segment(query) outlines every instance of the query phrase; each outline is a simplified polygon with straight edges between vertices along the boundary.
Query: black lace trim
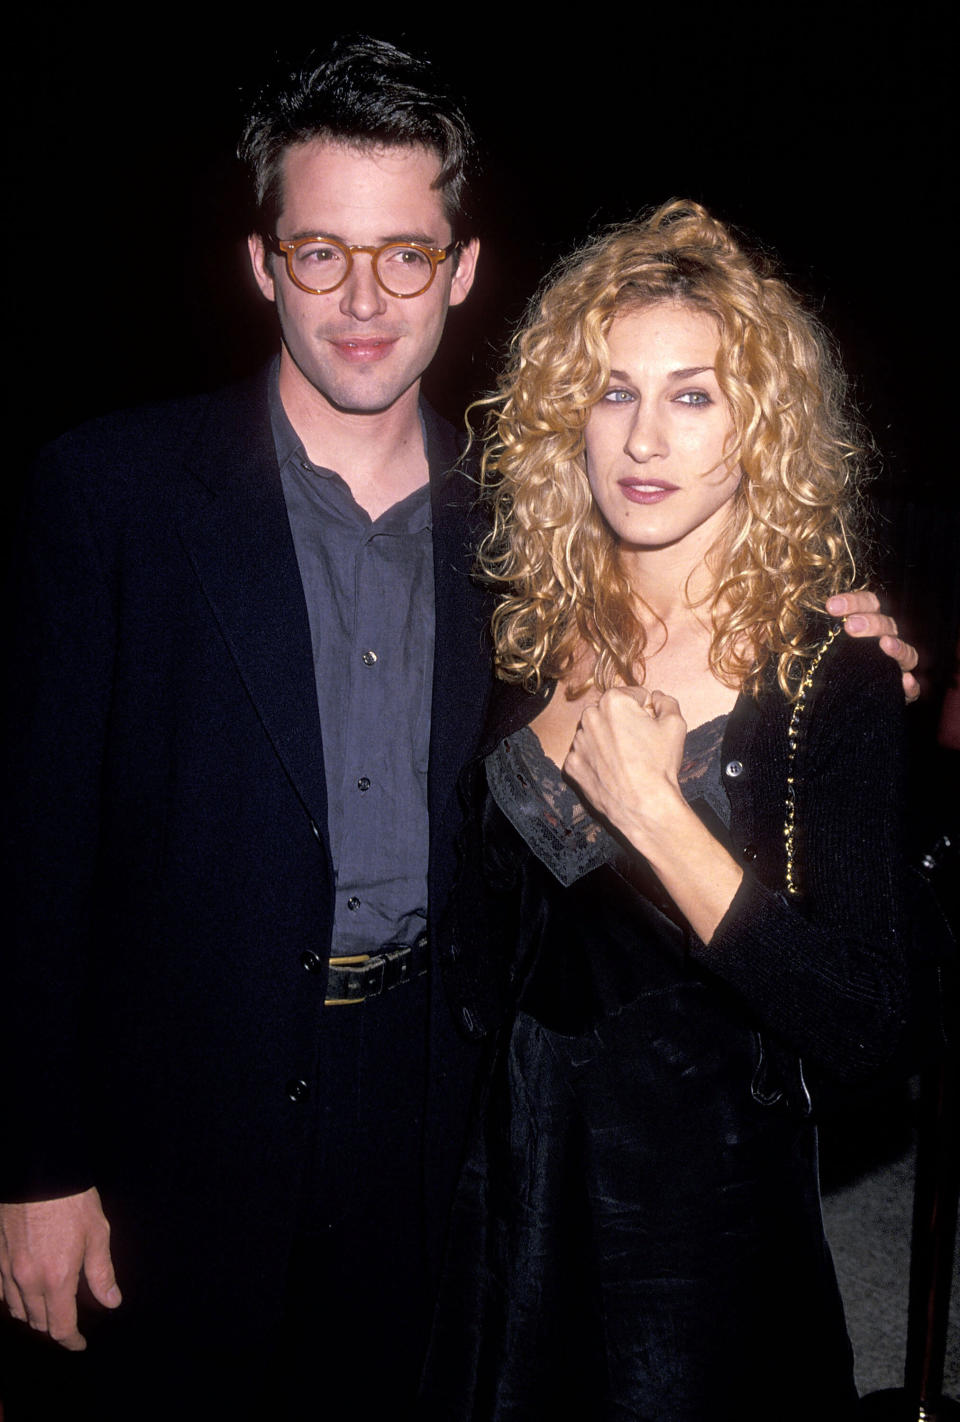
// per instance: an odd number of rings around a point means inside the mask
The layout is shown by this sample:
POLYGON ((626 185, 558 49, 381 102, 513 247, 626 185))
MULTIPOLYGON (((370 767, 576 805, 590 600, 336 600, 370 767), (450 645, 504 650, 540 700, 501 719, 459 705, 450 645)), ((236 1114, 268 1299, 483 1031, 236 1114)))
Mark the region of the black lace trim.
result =
MULTIPOLYGON (((621 843, 595 818, 557 766, 545 754, 535 733, 528 726, 502 741, 486 759, 487 784, 497 805, 535 854, 565 887, 624 852, 621 843)), ((678 781, 688 801, 705 798, 726 823, 730 816, 720 774, 720 751, 727 718, 725 714, 688 732, 678 781)))

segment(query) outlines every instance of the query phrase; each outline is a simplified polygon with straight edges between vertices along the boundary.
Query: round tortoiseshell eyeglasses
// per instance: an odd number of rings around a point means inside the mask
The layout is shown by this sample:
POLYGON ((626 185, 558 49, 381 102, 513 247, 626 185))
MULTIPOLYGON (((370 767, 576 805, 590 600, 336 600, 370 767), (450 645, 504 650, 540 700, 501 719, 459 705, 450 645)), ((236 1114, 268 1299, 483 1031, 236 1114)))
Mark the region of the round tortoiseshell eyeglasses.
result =
POLYGON ((373 274, 379 286, 391 296, 405 299, 423 294, 433 283, 438 266, 459 250, 463 243, 457 241, 442 248, 411 242, 392 242, 377 246, 345 244, 336 239, 320 236, 310 236, 289 240, 272 236, 267 239, 268 250, 284 257, 290 279, 300 289, 312 294, 326 294, 336 290, 346 281, 352 269, 354 254, 361 253, 371 256, 373 274))

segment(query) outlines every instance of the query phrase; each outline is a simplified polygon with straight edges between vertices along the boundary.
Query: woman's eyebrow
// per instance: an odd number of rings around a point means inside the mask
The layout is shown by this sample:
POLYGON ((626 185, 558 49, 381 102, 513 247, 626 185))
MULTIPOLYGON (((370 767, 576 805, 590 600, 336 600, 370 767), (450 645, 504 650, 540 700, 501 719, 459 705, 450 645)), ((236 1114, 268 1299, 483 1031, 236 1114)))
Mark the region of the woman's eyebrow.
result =
MULTIPOLYGON (((705 365, 698 367, 682 368, 668 373, 668 380, 680 380, 690 378, 701 373, 714 371, 714 365, 705 365)), ((629 372, 616 369, 611 369, 609 378, 630 382, 632 378, 629 372)))

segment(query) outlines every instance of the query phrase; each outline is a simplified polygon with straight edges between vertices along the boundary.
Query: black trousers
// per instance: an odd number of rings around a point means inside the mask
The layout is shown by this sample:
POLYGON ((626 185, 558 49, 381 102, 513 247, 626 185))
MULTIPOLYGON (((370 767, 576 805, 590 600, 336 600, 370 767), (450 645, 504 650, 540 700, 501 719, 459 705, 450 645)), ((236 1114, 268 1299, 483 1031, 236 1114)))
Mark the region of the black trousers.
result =
MULTIPOLYGON (((422 1199, 422 1154, 427 1025, 426 979, 422 978, 362 1004, 325 1009, 321 1059, 311 1099, 314 1115, 311 1160, 298 1196, 291 1192, 297 1218, 283 1318, 263 1320, 263 1345, 256 1353, 208 1347, 203 1338, 182 1339, 174 1327, 145 1330, 117 1315, 88 1315, 81 1326, 91 1343, 85 1354, 70 1354, 9 1320, 0 1330, 0 1398, 6 1406, 5 1422, 82 1422, 147 1422, 154 1418, 281 1422, 288 1418, 359 1422, 384 1416, 400 1422, 411 1414, 426 1342, 430 1301, 426 1262, 425 1222, 432 1203, 422 1199)), ((257 1309, 257 1299, 224 1300, 224 1308, 257 1309)))
POLYGON ((289 1416, 309 1416, 308 1399, 317 1400, 318 1357, 324 1406, 330 1418, 404 1418, 410 1416, 426 1345, 430 1302, 426 1258, 426 1203, 421 1189, 426 1056, 426 978, 359 1005, 329 1009, 323 1043, 313 1159, 302 1196, 276 1375, 291 1401, 289 1416))

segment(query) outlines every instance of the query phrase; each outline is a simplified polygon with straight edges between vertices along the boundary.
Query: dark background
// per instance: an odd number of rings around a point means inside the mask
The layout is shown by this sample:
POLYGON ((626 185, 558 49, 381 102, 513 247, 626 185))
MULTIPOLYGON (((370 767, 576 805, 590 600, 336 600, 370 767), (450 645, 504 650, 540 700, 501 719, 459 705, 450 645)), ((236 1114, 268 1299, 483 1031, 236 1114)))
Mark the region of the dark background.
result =
MULTIPOLYGON (((477 285, 466 307, 452 311, 443 351, 426 381, 429 396, 452 419, 492 382, 499 350, 548 264, 589 231, 674 196, 693 197, 779 256, 789 280, 815 304, 840 341, 860 410, 877 440, 875 585, 923 657, 925 696, 910 712, 915 849, 926 849, 946 831, 960 843, 958 751, 937 750, 937 723, 953 672, 960 607, 958 564, 956 317, 951 314, 957 267, 954 154, 946 100, 955 78, 946 4, 766 7, 577 3, 570 8, 406 4, 392 8, 263 4, 244 15, 225 5, 69 9, 27 1, 6 21, 8 386, 12 389, 0 499, 8 530, 29 459, 39 444, 91 415, 138 401, 204 389, 255 369, 276 346, 273 312, 254 289, 245 254, 242 191, 233 158, 243 84, 253 82, 276 47, 325 42, 337 32, 359 28, 431 54, 474 118, 489 155, 483 205, 484 249, 477 285)), ((856 1128, 845 1117, 825 1155, 836 1176, 854 1173, 883 1148, 884 1131, 872 1117, 856 1128)), ((960 923, 960 871, 944 855, 940 886, 960 923)), ((883 1101, 880 1107, 895 1133, 904 1118, 883 1101)))
POLYGON ((580 5, 569 9, 376 7, 337 12, 332 7, 262 6, 244 18, 227 6, 20 11, 10 38, 8 193, 12 199, 7 270, 15 405, 8 420, 7 511, 15 504, 21 472, 37 444, 90 415, 132 402, 205 388, 254 369, 275 346, 272 311, 255 290, 244 252, 242 189, 233 159, 241 86, 254 80, 271 53, 357 27, 431 54, 474 118, 489 156, 481 216, 486 244, 478 283, 465 309, 453 313, 442 356, 426 383, 432 399, 452 418, 491 383, 498 351, 548 263, 590 230, 674 195, 694 197, 778 256, 789 279, 814 302, 840 341, 862 414, 877 439, 875 583, 923 653, 930 695, 915 721, 930 720, 951 675, 958 617, 956 415, 953 363, 944 359, 955 264, 955 222, 948 222, 947 7, 923 4, 883 16, 871 5, 787 9, 608 7, 580 5))

